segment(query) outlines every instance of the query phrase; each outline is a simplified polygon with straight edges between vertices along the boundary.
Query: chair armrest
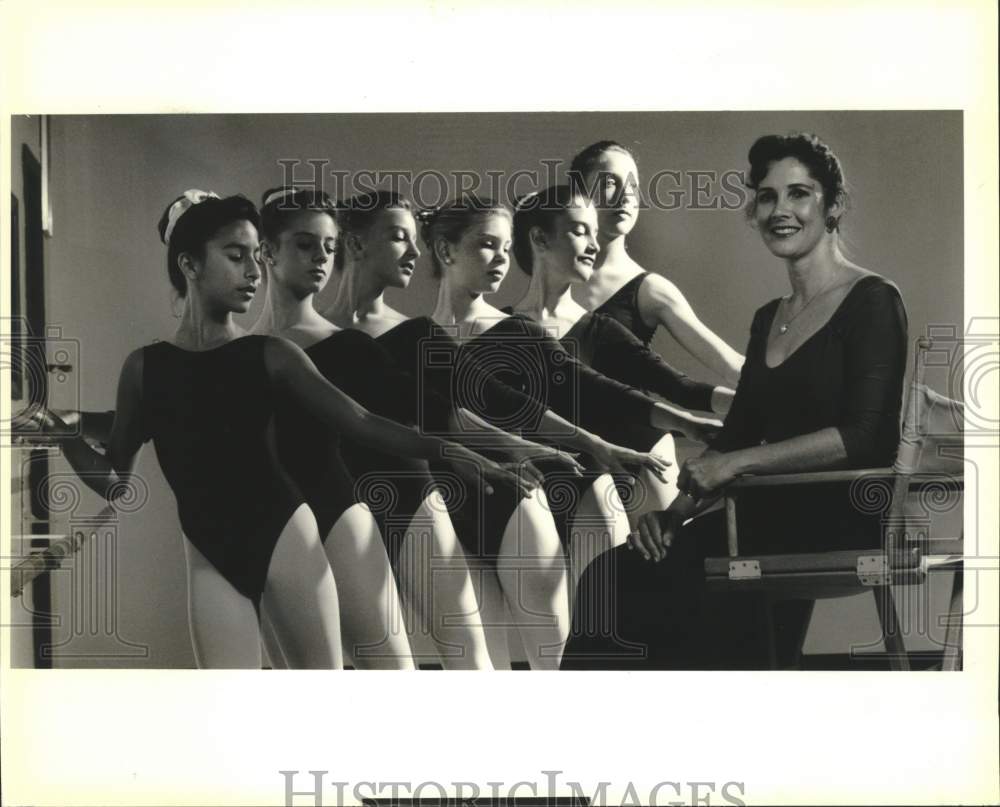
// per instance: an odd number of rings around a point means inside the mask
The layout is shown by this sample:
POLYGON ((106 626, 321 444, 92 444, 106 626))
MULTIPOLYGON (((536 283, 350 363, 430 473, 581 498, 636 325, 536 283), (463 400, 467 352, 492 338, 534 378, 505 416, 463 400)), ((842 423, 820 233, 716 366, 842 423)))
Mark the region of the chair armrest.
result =
MULTIPOLYGON (((964 480, 961 475, 941 474, 900 474, 889 468, 870 468, 797 473, 792 474, 748 475, 740 477, 725 488, 724 495, 728 552, 730 557, 740 556, 737 521, 737 503, 742 492, 785 486, 816 484, 851 483, 861 480, 885 480, 894 488, 893 499, 903 503, 908 491, 918 490, 930 484, 947 491, 964 491, 964 480)), ((894 566, 905 567, 912 566, 919 558, 919 549, 908 546, 892 546, 887 549, 892 556, 894 566)), ((904 515, 900 504, 899 515, 904 515)))
POLYGON ((741 476, 725 488, 724 495, 725 504, 728 552, 731 557, 739 556, 739 548, 736 506, 737 494, 743 491, 782 486, 845 482, 851 482, 864 478, 879 478, 892 479, 895 475, 890 467, 876 469, 854 469, 796 473, 788 474, 750 475, 741 476))

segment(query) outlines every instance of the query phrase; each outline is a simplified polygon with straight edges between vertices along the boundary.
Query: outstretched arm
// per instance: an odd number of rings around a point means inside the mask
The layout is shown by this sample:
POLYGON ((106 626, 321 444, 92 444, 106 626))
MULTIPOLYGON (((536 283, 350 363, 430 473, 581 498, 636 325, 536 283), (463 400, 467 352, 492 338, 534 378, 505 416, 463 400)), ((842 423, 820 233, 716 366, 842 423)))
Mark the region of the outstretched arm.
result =
POLYGON ((711 418, 701 417, 676 408, 661 402, 656 402, 649 416, 649 425, 654 429, 665 432, 672 431, 679 432, 693 440, 707 443, 718 433, 722 425, 720 421, 711 418))
POLYGON ((514 462, 545 459, 559 462, 575 473, 582 474, 583 467, 575 458, 552 447, 540 444, 502 430, 484 420, 474 413, 466 409, 453 410, 450 426, 449 438, 472 447, 479 446, 495 448, 503 452, 514 462))
MULTIPOLYGON (((270 377, 277 388, 332 431, 349 433, 360 443, 386 453, 450 462, 460 471, 474 467, 487 479, 516 487, 526 494, 530 491, 530 484, 470 450, 436 437, 421 434, 416 430, 371 413, 325 379, 301 348, 286 340, 273 337, 266 342, 265 359, 270 377)), ((491 490, 488 481, 485 489, 491 490)))
POLYGON ((709 411, 721 414, 727 413, 734 392, 729 388, 696 381, 670 365, 654 350, 646 345, 627 328, 611 317, 593 314, 593 325, 596 344, 590 363, 593 369, 628 385, 654 393, 670 403, 688 410, 709 411))
MULTIPOLYGON (((142 444, 146 438, 141 417, 141 398, 143 363, 143 351, 137 350, 128 356, 121 371, 116 398, 116 406, 109 434, 104 435, 108 446, 105 454, 92 447, 82 436, 76 435, 59 440, 62 451, 71 466, 85 484, 106 499, 113 500, 124 494, 142 444)), ((46 429, 55 432, 78 431, 75 424, 68 424, 57 414, 49 412, 46 418, 46 429)), ((105 432, 107 415, 98 412, 98 431, 105 432)), ((87 413, 83 413, 85 428, 87 413)))
POLYGON ((530 320, 524 326, 532 330, 542 354, 547 377, 554 380, 569 375, 571 383, 552 383, 549 397, 552 407, 574 417, 583 425, 599 431, 606 428, 610 411, 623 420, 642 423, 660 431, 679 431, 693 439, 705 441, 715 434, 721 424, 716 421, 698 417, 658 401, 618 379, 618 373, 609 376, 569 355, 564 345, 548 336, 530 320))
POLYGON ((644 319, 657 321, 665 327, 684 349, 706 366, 716 372, 731 386, 737 385, 744 358, 701 321, 677 286, 660 275, 650 274, 640 287, 638 298, 639 310, 644 319))
MULTIPOLYGON (((546 407, 546 403, 502 383, 491 373, 479 366, 474 353, 460 356, 458 344, 429 320, 422 318, 414 323, 412 338, 396 345, 395 357, 398 364, 422 381, 424 414, 419 422, 426 422, 426 415, 442 409, 440 403, 434 403, 427 393, 434 391, 439 401, 444 399, 447 410, 466 410, 466 396, 474 394, 476 414, 495 426, 500 423, 508 427, 513 413, 524 423, 524 433, 536 439, 591 456, 603 467, 614 472, 627 473, 632 469, 647 468, 661 476, 667 464, 659 458, 610 444, 546 407), (442 361, 440 355, 434 365, 422 361, 419 346, 432 340, 435 351, 452 351, 451 361, 442 361), (461 384, 454 384, 456 377, 463 379, 461 384)), ((556 344, 556 350, 564 354, 563 349, 556 344)))
POLYGON ((71 435, 81 435, 89 441, 105 445, 109 442, 115 415, 115 411, 87 411, 56 409, 47 409, 43 411, 34 411, 29 414, 23 413, 14 418, 15 428, 20 428, 24 434, 29 434, 33 431, 39 431, 51 439, 59 436, 52 431, 56 425, 56 418, 71 435))

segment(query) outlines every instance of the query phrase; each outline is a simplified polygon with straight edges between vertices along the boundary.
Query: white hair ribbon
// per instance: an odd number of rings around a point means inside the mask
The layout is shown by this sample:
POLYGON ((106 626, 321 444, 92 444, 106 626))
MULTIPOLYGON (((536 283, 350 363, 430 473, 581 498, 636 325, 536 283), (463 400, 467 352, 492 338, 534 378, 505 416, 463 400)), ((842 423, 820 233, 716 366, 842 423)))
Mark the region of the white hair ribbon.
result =
POLYGON ((220 197, 214 192, 195 189, 188 189, 171 206, 168 211, 168 219, 163 238, 165 244, 169 244, 170 238, 179 219, 190 208, 210 198, 219 199, 220 197))
POLYGON ((268 194, 263 201, 263 207, 279 201, 282 201, 288 197, 298 193, 301 189, 293 186, 277 189, 268 194))
POLYGON ((526 209, 528 205, 532 203, 535 198, 539 196, 539 191, 536 190, 528 193, 516 201, 515 206, 515 210, 520 211, 526 209))

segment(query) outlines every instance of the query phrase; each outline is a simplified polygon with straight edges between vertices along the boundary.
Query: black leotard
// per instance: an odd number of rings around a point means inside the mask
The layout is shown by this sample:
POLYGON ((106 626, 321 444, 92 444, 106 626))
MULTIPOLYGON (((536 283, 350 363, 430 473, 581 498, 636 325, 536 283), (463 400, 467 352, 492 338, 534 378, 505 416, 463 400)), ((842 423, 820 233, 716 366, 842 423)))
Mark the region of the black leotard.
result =
POLYGON ((605 376, 578 361, 541 325, 523 314, 512 314, 461 345, 461 358, 473 362, 499 381, 534 398, 570 422, 599 434, 612 418, 648 423, 654 403, 649 397, 635 389, 605 376))
MULTIPOLYGON (((780 300, 774 300, 756 311, 735 400, 713 448, 725 452, 783 440, 833 427, 841 433, 849 467, 883 467, 891 464, 897 447, 907 346, 906 314, 897 287, 878 276, 867 276, 855 283, 828 322, 774 369, 766 365, 767 338, 780 300)), ((720 514, 706 514, 680 530, 665 560, 657 564, 644 561, 637 552, 611 550, 593 562, 581 584, 571 637, 564 657, 563 668, 658 667, 757 667, 766 662, 759 636, 745 618, 754 602, 748 597, 705 599, 703 562, 706 556, 726 555, 725 524, 720 514), (614 603, 615 629, 596 631, 584 619, 598 605, 606 611, 614 603), (622 640, 645 647, 646 657, 631 657, 623 652, 622 640)), ((768 488, 740 497, 740 550, 748 554, 854 549, 880 546, 883 514, 876 502, 859 502, 843 484, 805 486, 794 491, 768 488)), ((805 629, 804 612, 791 605, 783 628, 792 643, 805 629)))
MULTIPOLYGON (((342 456, 342 442, 340 434, 331 430, 314 417, 288 402, 279 405, 276 412, 275 433, 278 459, 300 489, 315 515, 321 539, 325 542, 331 529, 344 512, 359 501, 354 494, 355 481, 342 456)), ((324 369, 317 364, 317 369, 330 380, 324 369)), ((308 354, 316 364, 316 356, 308 354)))
POLYGON ((694 381, 668 364, 662 357, 643 343, 618 321, 606 315, 587 312, 567 332, 561 340, 575 343, 577 358, 599 372, 629 385, 658 395, 686 409, 710 411, 714 385, 694 381))
MULTIPOLYGON (((459 346, 447 332, 428 317, 417 317, 405 321, 382 334, 376 340, 392 357, 400 369, 409 373, 417 381, 412 408, 422 429, 432 431, 435 427, 427 418, 438 409, 433 400, 444 400, 456 408, 465 406, 499 427, 512 431, 536 429, 546 408, 535 400, 498 382, 472 363, 461 361, 459 346), (474 400, 477 405, 467 406, 474 400)), ((488 496, 468 488, 450 467, 442 463, 430 463, 433 476, 439 483, 459 538, 466 551, 472 555, 491 561, 496 559, 505 529, 521 499, 519 492, 504 486, 494 486, 494 493, 488 496)), ((497 456, 485 448, 480 451, 487 456, 497 456)))
MULTIPOLYGON (((342 330, 310 346, 305 351, 324 377, 371 412, 409 426, 415 423, 415 383, 412 377, 397 368, 388 352, 371 337, 357 330, 342 330)), ((403 539, 416 512, 435 484, 429 473, 427 462, 420 459, 390 455, 359 444, 345 434, 340 441, 340 456, 353 478, 355 499, 366 503, 377 521, 391 561, 395 569, 403 539)), ((308 432, 303 433, 301 422, 297 422, 288 441, 291 454, 312 454, 318 462, 323 452, 311 450, 308 432)), ((428 396, 428 420, 437 432, 447 429, 448 405, 434 396, 428 396)), ((320 504, 315 507, 323 536, 332 524, 326 514, 331 508, 320 504)), ((297 480, 300 473, 315 473, 321 478, 322 469, 303 469, 292 474, 297 480)), ((310 489, 303 480, 302 486, 311 505, 310 489)), ((331 510, 339 517, 336 504, 331 510)))
POLYGON ((633 333, 645 344, 649 345, 656 330, 656 326, 651 327, 644 322, 639 311, 638 300, 639 290, 649 273, 643 272, 622 286, 601 305, 596 308, 594 313, 603 314, 619 322, 633 333))
POLYGON ((181 525, 187 538, 240 593, 252 600, 258 609, 272 553, 283 528, 304 499, 276 462, 268 445, 268 431, 276 404, 264 357, 268 336, 245 336, 208 351, 188 351, 165 341, 143 347, 141 419, 145 438, 153 441, 160 466, 176 498, 181 525))
POLYGON ((899 415, 906 350, 906 315, 897 286, 876 275, 868 275, 856 281, 827 323, 774 369, 765 363, 767 340, 780 300, 773 300, 755 312, 745 366, 740 377, 737 394, 720 433, 712 447, 723 452, 783 440, 833 424, 841 433, 851 467, 861 467, 882 462, 894 455, 899 439, 899 415))
MULTIPOLYGON (((512 314, 461 345, 460 361, 473 363, 501 382, 534 398, 570 422, 602 436, 608 431, 607 424, 614 419, 647 424, 654 402, 644 394, 598 373, 573 358, 569 351, 537 322, 521 314, 512 314)), ((545 474, 545 490, 563 542, 569 541, 569 525, 582 496, 603 472, 593 471, 580 477, 569 473, 545 474)), ((543 433, 528 436, 544 438, 543 433)))
MULTIPOLYGON (((671 402, 688 409, 711 411, 712 385, 696 382, 671 366, 616 320, 603 314, 589 313, 581 317, 566 333, 561 340, 576 356, 580 361, 606 376, 648 392, 652 392, 671 402)), ((649 451, 662 436, 661 432, 643 423, 628 422, 609 412, 602 435, 611 442, 641 451, 649 451)))
POLYGON ((420 423, 425 430, 434 428, 427 416, 437 411, 433 403, 428 404, 428 394, 447 401, 451 406, 468 408, 491 423, 512 432, 536 432, 546 408, 535 398, 498 380, 485 368, 463 360, 458 343, 451 334, 428 317, 417 317, 405 321, 379 336, 376 341, 387 350, 399 368, 410 374, 417 380, 420 399, 414 403, 414 410, 421 412, 420 423))

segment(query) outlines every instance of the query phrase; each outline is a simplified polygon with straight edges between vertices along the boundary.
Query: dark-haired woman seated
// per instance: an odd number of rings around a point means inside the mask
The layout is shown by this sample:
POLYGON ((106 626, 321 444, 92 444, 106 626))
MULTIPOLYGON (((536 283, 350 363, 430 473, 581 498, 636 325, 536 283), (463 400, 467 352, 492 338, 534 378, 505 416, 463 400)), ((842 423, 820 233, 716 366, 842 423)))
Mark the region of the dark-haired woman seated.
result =
MULTIPOLYGON (((786 264, 792 293, 769 302, 756 312, 736 395, 721 434, 703 455, 685 463, 677 482, 681 494, 667 510, 646 515, 631 545, 604 554, 588 568, 589 582, 578 590, 597 602, 578 602, 562 668, 749 669, 767 666, 767 651, 756 597, 746 594, 708 595, 704 585, 704 558, 727 555, 724 517, 718 511, 694 519, 731 481, 744 474, 788 473, 891 464, 897 446, 907 339, 906 315, 898 289, 886 279, 847 260, 839 248, 839 231, 846 198, 843 170, 835 154, 814 135, 762 136, 749 151, 749 187, 756 193, 746 213, 768 249, 786 264)), ((878 518, 853 509, 843 485, 816 489, 761 491, 741 502, 741 548, 774 553, 876 546, 880 539, 878 518)), ((806 609, 793 602, 777 614, 779 644, 796 642, 806 627, 806 609)))

